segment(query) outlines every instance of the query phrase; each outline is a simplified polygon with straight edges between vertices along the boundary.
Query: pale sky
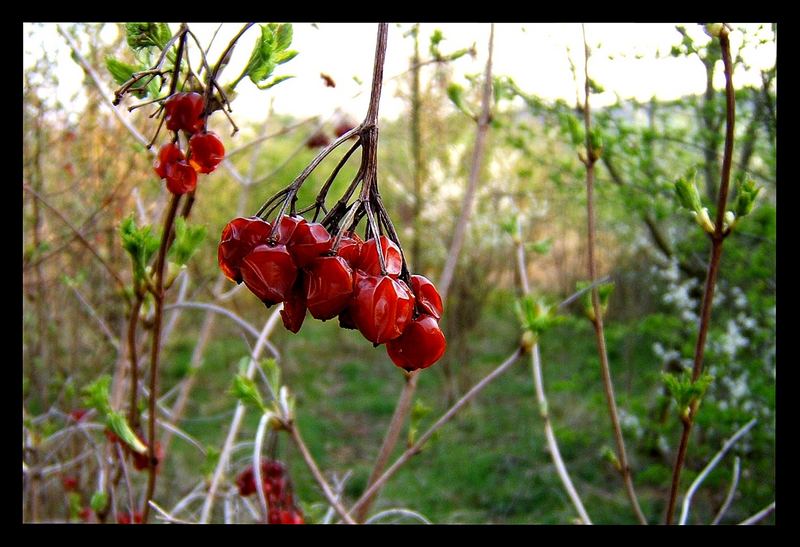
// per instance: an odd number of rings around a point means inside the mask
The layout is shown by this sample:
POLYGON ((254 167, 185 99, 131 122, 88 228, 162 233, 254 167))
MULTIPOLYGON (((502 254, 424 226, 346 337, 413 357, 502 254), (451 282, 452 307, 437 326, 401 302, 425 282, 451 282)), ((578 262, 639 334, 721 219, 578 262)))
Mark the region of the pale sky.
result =
MULTIPOLYGON (((302 117, 315 115, 330 116, 338 107, 358 121, 365 113, 372 73, 377 27, 374 23, 320 23, 315 27, 307 23, 295 24, 292 48, 301 51, 296 58, 276 70, 275 75, 289 74, 297 76, 268 91, 260 91, 245 78, 238 86, 233 115, 244 122, 262 120, 273 98, 275 112, 302 117), (330 75, 337 84, 334 89, 324 86, 320 71, 330 75)), ((588 23, 585 31, 592 51, 589 68, 591 77, 605 88, 605 93, 592 96, 593 105, 602 106, 614 102, 616 93, 625 98, 648 100, 654 95, 663 100, 703 92, 705 85, 704 69, 696 58, 671 58, 669 48, 681 40, 673 24, 651 23, 588 23), (654 58, 659 49, 662 59, 654 58)), ((582 88, 583 44, 580 24, 528 23, 502 23, 495 26, 494 75, 510 75, 524 91, 549 99, 562 98, 574 103, 576 90, 567 55, 568 47, 579 72, 579 84, 582 88)), ((478 56, 474 59, 467 55, 454 62, 454 81, 466 85, 464 74, 482 73, 486 61, 490 25, 486 23, 422 23, 421 28, 421 59, 428 59, 428 38, 435 29, 440 28, 446 36, 439 49, 447 53, 476 44, 478 56)), ((81 68, 70 58, 68 46, 50 23, 31 40, 26 39, 29 24, 24 24, 23 62, 26 67, 45 48, 56 53, 60 83, 57 95, 62 102, 81 107, 81 68)), ((394 96, 397 82, 388 78, 407 70, 413 46, 411 39, 402 37, 411 24, 391 24, 389 30, 384 89, 380 109, 381 117, 396 118, 407 106, 394 96)), ((734 75, 735 86, 760 83, 759 70, 774 65, 776 52, 769 23, 759 34, 768 40, 767 44, 747 48, 742 54, 750 69, 740 67, 734 75)), ((256 26, 245 33, 222 79, 224 83, 236 77, 246 62, 259 31, 256 26)), ((214 61, 242 25, 225 23, 221 28, 208 57, 214 61)), ((202 44, 207 44, 218 24, 190 23, 202 44)), ((698 25, 687 24, 689 32, 703 42, 710 40, 698 25)), ((731 34, 732 47, 735 52, 743 38, 738 31, 731 34)), ((115 36, 117 25, 107 25, 103 37, 110 40, 115 36)), ((99 74, 108 77, 107 91, 112 89, 113 82, 104 67, 97 67, 99 74)), ((745 27, 750 35, 756 33, 759 24, 732 25, 745 27)), ((720 69, 716 85, 720 88, 725 84, 720 69)), ((423 78, 433 71, 423 69, 423 78)))

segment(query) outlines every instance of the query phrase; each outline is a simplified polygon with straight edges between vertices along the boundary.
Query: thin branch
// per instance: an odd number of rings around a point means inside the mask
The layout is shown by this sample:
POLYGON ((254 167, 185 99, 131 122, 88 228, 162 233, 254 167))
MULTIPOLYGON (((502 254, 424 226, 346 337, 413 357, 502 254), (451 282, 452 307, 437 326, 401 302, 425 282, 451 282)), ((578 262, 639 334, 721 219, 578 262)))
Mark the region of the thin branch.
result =
MULTIPOLYGON (((605 341, 602 313, 598 290, 596 286, 591 289, 591 297, 594 314, 593 323, 605 394, 616 445, 620 472, 629 498, 637 518, 642 525, 648 523, 639 505, 633 484, 616 403, 605 341)), ((599 153, 593 146, 591 128, 591 113, 589 99, 591 90, 588 68, 590 49, 586 39, 585 28, 582 24, 584 47, 584 101, 583 114, 584 118, 586 155, 584 162, 586 168, 588 265, 590 281, 593 285, 597 277, 597 266, 595 254, 595 244, 594 181, 594 166, 599 153)))
POLYGON ((355 504, 350 509, 351 513, 357 512, 361 506, 383 486, 399 469, 403 465, 415 455, 419 453, 431 436, 454 417, 458 412, 490 383, 514 364, 525 352, 519 346, 509 357, 489 374, 477 383, 464 395, 444 414, 409 448, 366 490, 355 504))
POLYGON ((687 521, 692 498, 697 490, 708 475, 717 465, 732 446, 753 427, 757 423, 757 419, 755 417, 741 428, 729 439, 724 444, 693 482, 690 486, 684 498, 682 506, 682 511, 679 520, 679 525, 685 525, 687 521))
POLYGON ((253 472, 257 491, 262 511, 262 517, 264 522, 268 522, 268 507, 261 475, 261 457, 264 438, 268 424, 272 414, 265 411, 260 418, 256 433, 252 458, 253 464, 253 472))
POLYGON ((739 523, 739 525, 752 525, 767 517, 771 513, 775 510, 775 502, 773 501, 772 503, 754 515, 746 519, 739 523))
POLYGON ((338 499, 320 471, 302 438, 296 423, 292 422, 289 426, 289 433, 300 451, 306 464, 309 468, 317 483, 322 489, 325 496, 329 503, 339 514, 345 523, 350 524, 356 524, 356 523, 338 499))
POLYGON ((425 517, 420 513, 407 509, 397 508, 383 511, 376 514, 364 523, 367 524, 375 524, 380 520, 388 516, 392 516, 396 515, 413 518, 425 524, 433 524, 425 517))
MULTIPOLYGON (((203 506, 200 519, 200 523, 208 523, 213 506, 215 495, 231 454, 234 442, 239 431, 246 409, 245 405, 238 401, 231 424, 210 484, 203 506)), ((258 360, 266 344, 267 339, 280 317, 280 311, 284 305, 279 304, 267 320, 255 345, 246 373, 247 378, 252 379, 255 372, 258 360)))
MULTIPOLYGON (((735 96, 732 79, 732 64, 730 54, 730 45, 727 32, 724 28, 719 38, 721 47, 726 81, 726 132, 721 180, 718 197, 715 231, 710 237, 712 242, 709 262, 701 307, 701 316, 692 372, 692 382, 696 382, 702 374, 704 353, 707 335, 710 323, 714 292, 718 273, 724 240, 730 232, 724 232, 723 223, 729 185, 733 150, 735 115, 735 96)), ((677 500, 681 471, 684 463, 694 419, 700 402, 696 399, 690 406, 688 414, 683 420, 683 429, 675 462, 666 517, 666 523, 671 525, 677 500)))
POLYGON ((740 474, 740 458, 737 456, 734 460, 731 483, 726 498, 717 514, 711 523, 713 525, 717 525, 729 508, 732 502, 738 485, 740 474))
POLYGON ((459 255, 464 242, 466 231, 471 215, 484 154, 486 140, 491 118, 492 76, 492 62, 494 42, 494 24, 491 24, 489 43, 489 52, 485 70, 481 112, 478 122, 476 136, 467 188, 463 198, 460 214, 455 226, 453 237, 444 266, 437 285, 441 297, 444 302, 448 293, 455 271, 459 255))
POLYGON ((151 500, 148 503, 148 505, 157 511, 160 517, 160 519, 170 523, 179 524, 196 524, 196 523, 189 521, 178 519, 170 515, 167 511, 162 508, 156 503, 151 500))
POLYGON ((124 289, 127 285, 120 276, 85 238, 78 228, 73 225, 59 210, 52 205, 42 196, 27 184, 23 184, 23 189, 33 195, 39 201, 54 213, 75 235, 92 254, 104 267, 114 279, 120 287, 124 289))
POLYGON ((95 309, 77 289, 76 287, 72 286, 70 287, 75 295, 87 310, 92 318, 97 322, 99 327, 109 340, 114 348, 119 351, 119 341, 113 334, 103 319, 99 315, 95 309))
MULTIPOLYGON (((406 417, 409 411, 418 380, 418 371, 404 374, 405 382, 377 458, 375 462, 367 484, 367 490, 380 477, 394 449, 405 422, 406 417)), ((364 522, 370 507, 375 496, 370 496, 355 515, 356 522, 364 522)))

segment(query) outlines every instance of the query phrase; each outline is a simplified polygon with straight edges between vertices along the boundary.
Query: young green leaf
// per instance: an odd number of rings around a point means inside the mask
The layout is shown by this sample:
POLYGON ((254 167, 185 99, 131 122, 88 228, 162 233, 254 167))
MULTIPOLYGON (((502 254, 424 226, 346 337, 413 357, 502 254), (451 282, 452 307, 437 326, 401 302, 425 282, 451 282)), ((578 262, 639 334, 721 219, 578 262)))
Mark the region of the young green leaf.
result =
POLYGON ((132 213, 130 216, 123 220, 120 226, 120 233, 123 247, 131 257, 133 265, 134 276, 137 281, 141 281, 146 274, 145 269, 148 263, 160 245, 160 238, 151 233, 151 227, 147 226, 137 227, 132 213))
POLYGON ((101 415, 105 415, 111 412, 110 397, 110 387, 111 377, 105 373, 93 382, 82 389, 84 397, 83 400, 85 406, 96 409, 101 415))
POLYGON ((169 254, 173 261, 179 265, 185 265, 199 248, 206 236, 206 228, 203 226, 189 226, 184 218, 178 217, 175 221, 175 239, 169 254))
POLYGON ((126 36, 128 45, 135 50, 151 47, 157 47, 161 49, 165 46, 170 39, 172 35, 171 31, 166 23, 126 23, 126 36))
POLYGON ((90 502, 90 506, 92 510, 96 513, 102 512, 106 506, 108 501, 108 497, 106 493, 101 491, 97 491, 92 494, 90 502))
POLYGON ((133 431, 123 415, 110 409, 106 417, 106 423, 109 429, 115 434, 133 450, 140 454, 146 454, 147 448, 133 431))
POLYGON ((293 29, 292 24, 288 23, 278 25, 277 30, 275 33, 276 43, 276 50, 283 51, 287 49, 291 44, 293 36, 293 29))
POLYGON ((266 410, 263 400, 254 381, 241 374, 237 374, 234 378, 230 393, 238 399, 243 404, 253 407, 262 412, 266 410))

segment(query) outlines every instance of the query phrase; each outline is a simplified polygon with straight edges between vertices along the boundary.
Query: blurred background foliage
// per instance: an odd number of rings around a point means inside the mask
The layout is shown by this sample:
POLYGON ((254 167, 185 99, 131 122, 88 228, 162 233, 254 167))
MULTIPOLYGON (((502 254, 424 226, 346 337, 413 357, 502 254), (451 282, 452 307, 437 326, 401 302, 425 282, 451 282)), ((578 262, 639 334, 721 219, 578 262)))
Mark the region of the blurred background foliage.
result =
MULTIPOLYGON (((713 210, 719 177, 725 116, 723 92, 711 85, 720 66, 718 47, 698 44, 679 30, 671 55, 693 57, 708 73, 707 93, 671 101, 624 101, 592 112, 604 149, 597 171, 597 218, 600 271, 615 280, 606 323, 607 344, 632 469, 643 510, 653 523, 662 520, 680 424, 660 376, 691 367, 709 241, 672 195, 675 180, 694 168, 705 204, 713 210)), ((85 82, 86 106, 76 119, 48 96, 60 76, 47 52, 23 74, 23 182, 48 202, 23 193, 23 458, 29 466, 48 466, 80 456, 87 439, 58 433, 71 424, 67 413, 82 406, 80 389, 102 374, 112 374, 122 358, 128 314, 115 281, 63 220, 68 219, 100 256, 128 281, 131 269, 117 230, 124 217, 154 218, 167 199, 146 152, 116 120, 88 76, 85 82)), ((513 243, 500 226, 518 215, 528 249, 528 272, 535 292, 557 301, 570 295, 586 276, 584 167, 576 156, 583 140, 581 114, 574 104, 540 100, 503 75, 495 75, 492 125, 475 208, 443 318, 449 348, 441 363, 421 375, 417 400, 431 411, 418 417, 423 429, 512 350, 520 335, 512 304, 518 295, 513 243)), ((684 490, 728 437, 752 417, 759 423, 732 451, 741 458, 741 481, 725 522, 737 522, 768 505, 775 497, 776 263, 776 69, 762 72, 763 86, 737 89, 734 181, 746 173, 764 188, 757 206, 725 244, 706 357, 707 370, 714 378, 698 416, 682 482, 684 490)), ((492 384, 385 487, 373 510, 407 506, 440 523, 569 523, 575 516, 548 456, 529 367, 522 362, 492 384)), ((401 375, 384 353, 335 323, 308 320, 298 336, 278 328, 271 339, 280 352, 284 378, 297 397, 298 421, 322 470, 349 475, 344 496, 353 502, 363 490, 402 385, 401 375)), ((411 69, 399 87, 410 114, 381 124, 380 187, 415 271, 437 280, 447 252, 468 175, 476 125, 447 98, 452 66, 444 61, 416 68, 427 76, 416 93, 411 69), (418 111, 420 188, 414 189, 413 109, 418 111)), ((565 310, 566 320, 541 337, 545 387, 561 452, 592 519, 598 523, 635 523, 617 472, 602 454, 613 445, 591 325, 575 304, 565 310)), ((220 283, 215 251, 222 226, 235 215, 252 212, 303 169, 318 151, 305 144, 318 129, 332 135, 336 119, 303 121, 265 111, 263 124, 244 124, 236 139, 224 138, 229 152, 258 136, 296 127, 228 158, 239 172, 256 180, 240 204, 242 188, 224 168, 201 180, 190 222, 207 227, 206 241, 168 295, 171 302, 182 289, 186 301, 213 302, 233 285, 220 283)), ((161 386, 167 407, 180 384, 192 375, 195 385, 179 426, 206 447, 220 448, 235 402, 227 393, 238 362, 253 345, 232 322, 219 317, 207 330, 208 345, 198 369, 189 364, 205 320, 203 311, 184 309, 165 342, 161 386)), ((63 474, 78 476, 80 505, 87 505, 95 486, 96 462, 90 457, 26 486, 22 502, 26 520, 64 521, 75 518, 75 503, 62 486, 63 474)), ((197 448, 176 437, 161 472, 156 500, 168 508, 195 487, 208 461, 197 448)), ((81 24, 67 28, 111 90, 114 85, 103 64, 107 55, 130 61, 123 34, 111 45, 98 38, 103 25, 81 24)), ((696 494, 689 522, 710 522, 724 501, 731 480, 730 455, 696 494)), ((281 438, 277 453, 287 462, 309 520, 320 517, 322 497, 294 447, 281 438)), ((245 290, 220 303, 258 327, 268 317, 264 306, 245 290)), ((232 475, 249 465, 257 415, 248 415, 233 462, 232 475)), ((308 179, 299 201, 308 204, 346 147, 341 147, 308 179)), ((464 86, 463 102, 478 112, 481 76, 464 86)), ((157 126, 142 110, 131 119, 148 138, 157 126)), ((351 161, 336 181, 340 191, 353 178, 357 161, 351 161)), ((765 24, 762 32, 744 40, 775 40, 775 28, 765 24)), ((102 428, 89 430, 94 443, 103 443, 102 428)))

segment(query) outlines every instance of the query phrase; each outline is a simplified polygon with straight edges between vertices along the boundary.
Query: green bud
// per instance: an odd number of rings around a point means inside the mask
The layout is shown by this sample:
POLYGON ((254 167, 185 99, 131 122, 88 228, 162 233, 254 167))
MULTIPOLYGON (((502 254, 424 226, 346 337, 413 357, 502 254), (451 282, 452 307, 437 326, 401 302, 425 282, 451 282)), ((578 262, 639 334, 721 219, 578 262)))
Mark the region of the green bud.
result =
POLYGON ((706 34, 712 37, 720 37, 722 32, 725 28, 723 23, 708 23, 704 25, 704 30, 706 34))
POLYGON ((724 218, 724 228, 729 229, 734 226, 736 222, 736 218, 735 214, 731 211, 726 211, 724 218))
POLYGON ((141 455, 147 453, 147 448, 133 431, 122 414, 111 410, 106 417, 107 426, 124 442, 133 450, 141 455))
POLYGON ((97 513, 102 511, 106 506, 108 501, 108 497, 106 493, 101 491, 97 491, 93 493, 90 502, 90 508, 97 513))
POLYGON ((675 191, 681 206, 691 211, 698 212, 701 210, 702 206, 697 188, 693 176, 691 182, 685 178, 679 179, 675 184, 675 191))
POLYGON ((530 353, 532 350, 534 345, 536 344, 537 338, 536 334, 530 330, 527 330, 523 333, 520 344, 522 349, 525 353, 530 353))
POLYGON ((242 374, 237 374, 234 378, 230 393, 236 397, 241 402, 246 405, 252 406, 263 412, 267 409, 254 381, 242 374))
POLYGON ((737 196, 734 205, 734 212, 737 218, 745 216, 751 212, 755 204, 755 201, 762 188, 762 187, 756 185, 754 181, 749 178, 745 180, 740 180, 737 186, 737 196))

